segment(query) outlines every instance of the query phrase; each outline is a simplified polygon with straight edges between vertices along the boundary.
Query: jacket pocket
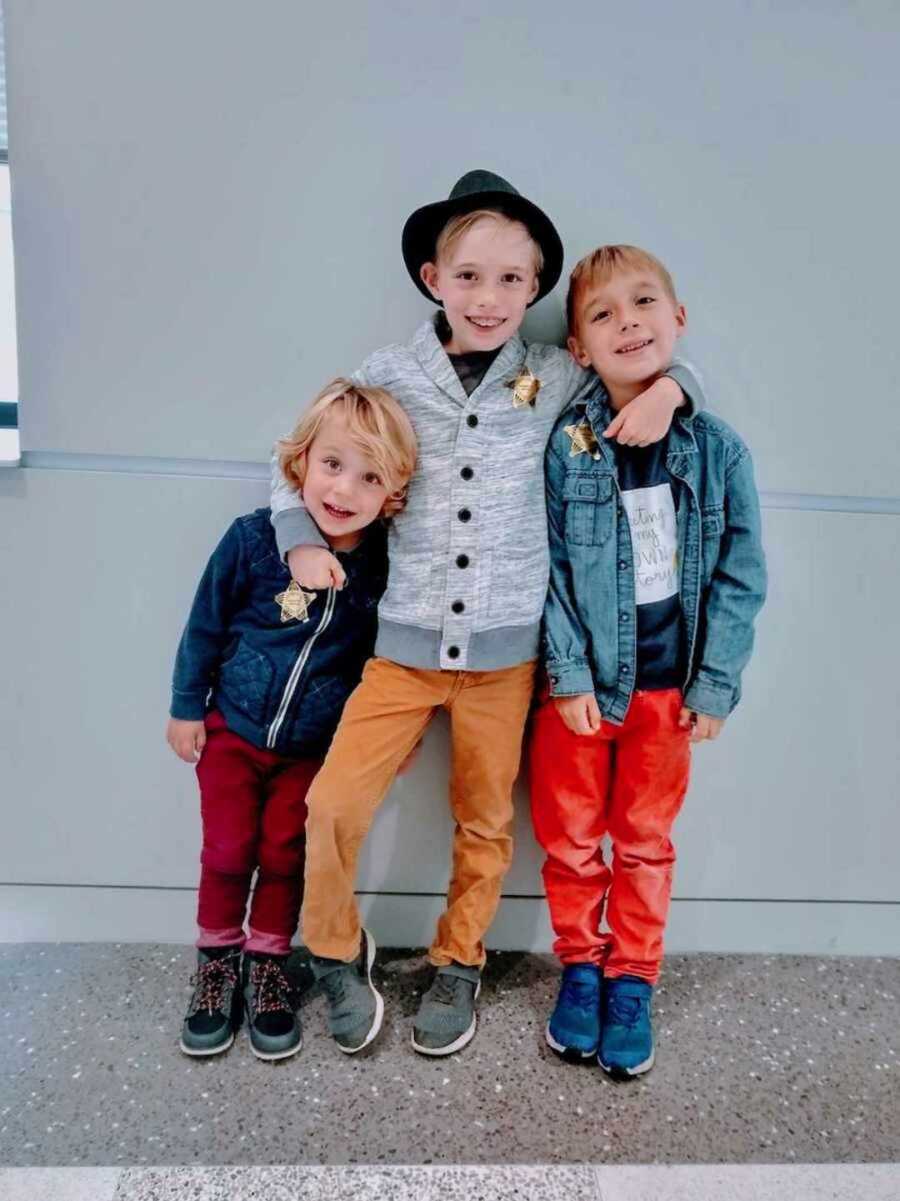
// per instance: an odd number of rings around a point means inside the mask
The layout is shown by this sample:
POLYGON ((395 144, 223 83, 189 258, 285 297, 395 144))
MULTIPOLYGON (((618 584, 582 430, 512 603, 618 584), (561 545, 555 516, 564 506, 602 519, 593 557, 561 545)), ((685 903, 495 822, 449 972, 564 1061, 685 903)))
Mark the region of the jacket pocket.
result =
POLYGON ((613 486, 611 477, 576 473, 568 476, 564 483, 563 499, 565 504, 565 539, 571 545, 600 546, 607 541, 613 530, 613 507, 612 494, 613 486))
POLYGON ((384 617, 409 624, 429 616, 432 587, 432 551, 414 552, 405 552, 391 559, 389 565, 387 587, 381 602, 380 614, 384 617))
POLYGON ((273 666, 267 657, 254 650, 242 641, 235 652, 221 667, 219 686, 230 702, 258 723, 262 724, 268 719, 267 707, 274 676, 273 666))
POLYGON ((705 587, 710 582, 719 557, 722 535, 725 528, 724 508, 720 507, 710 507, 704 509, 701 516, 701 545, 703 576, 703 583, 705 587))
POLYGON ((549 580, 549 554, 546 548, 525 549, 500 546, 494 548, 489 557, 489 563, 483 561, 481 586, 487 583, 486 605, 483 600, 481 611, 487 613, 491 626, 502 624, 517 625, 539 620, 542 613, 549 580))

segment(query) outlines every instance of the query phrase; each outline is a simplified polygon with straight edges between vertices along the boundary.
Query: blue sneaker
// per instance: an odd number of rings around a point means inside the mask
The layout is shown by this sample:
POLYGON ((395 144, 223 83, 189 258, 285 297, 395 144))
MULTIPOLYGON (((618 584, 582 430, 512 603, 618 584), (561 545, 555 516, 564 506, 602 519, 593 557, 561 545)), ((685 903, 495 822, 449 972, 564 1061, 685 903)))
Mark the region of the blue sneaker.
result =
POLYGON ((557 1002, 546 1028, 546 1042, 556 1052, 565 1058, 588 1059, 597 1054, 600 1037, 600 1013, 602 976, 598 965, 577 963, 564 966, 557 1002))
POLYGON ((605 980, 603 1003, 602 1032, 598 1057, 598 1064, 615 1079, 624 1080, 643 1074, 653 1066, 655 1053, 651 1017, 651 1000, 654 986, 639 978, 630 975, 605 980))

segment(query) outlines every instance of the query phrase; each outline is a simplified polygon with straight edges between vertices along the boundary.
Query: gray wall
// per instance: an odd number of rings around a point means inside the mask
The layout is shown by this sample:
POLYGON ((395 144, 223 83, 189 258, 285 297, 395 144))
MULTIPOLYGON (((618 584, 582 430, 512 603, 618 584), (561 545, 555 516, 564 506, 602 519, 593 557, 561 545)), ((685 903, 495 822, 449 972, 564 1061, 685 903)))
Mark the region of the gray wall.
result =
MULTIPOLYGON (((679 858, 670 948, 890 952, 900 949, 898 758, 899 347, 895 332, 897 158, 887 151, 900 121, 894 54, 900 21, 896 5, 684 3, 678 6, 514 3, 309 6, 274 0, 255 10, 235 2, 6 0, 10 128, 24 468, 0 474, 0 667, 0 763, 6 831, 0 853, 0 938, 191 939, 199 827, 194 778, 162 742, 171 656, 204 558, 233 514, 265 501, 266 448, 328 376, 351 370, 371 347, 404 337, 429 309, 410 285, 399 257, 399 228, 412 207, 445 194, 464 169, 484 165, 505 174, 555 216, 568 249, 567 266, 599 241, 637 241, 670 265, 691 317, 690 351, 705 373, 714 409, 736 424, 755 450, 773 582, 742 704, 717 745, 698 749, 690 798, 678 828, 679 858)), ((395 787, 374 829, 359 886, 382 942, 423 942, 447 877, 446 726, 436 721, 415 771, 395 787)), ((493 945, 547 947, 549 935, 522 789, 519 847, 493 945)), ((561 333, 561 288, 528 318, 532 337, 561 333)))

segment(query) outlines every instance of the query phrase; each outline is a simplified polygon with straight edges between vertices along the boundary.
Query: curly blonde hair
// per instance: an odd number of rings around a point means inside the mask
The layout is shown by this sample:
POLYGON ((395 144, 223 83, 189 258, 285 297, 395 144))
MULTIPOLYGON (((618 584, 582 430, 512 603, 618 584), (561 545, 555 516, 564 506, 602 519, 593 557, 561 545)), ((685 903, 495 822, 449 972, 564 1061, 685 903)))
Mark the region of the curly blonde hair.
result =
POLYGON ((358 385, 341 376, 328 384, 315 398, 290 435, 278 443, 279 462, 287 483, 301 492, 306 476, 309 450, 327 415, 335 412, 343 418, 353 442, 362 453, 372 460, 388 492, 380 516, 385 519, 395 516, 406 504, 408 485, 416 464, 417 444, 411 424, 403 409, 391 394, 382 388, 358 385))

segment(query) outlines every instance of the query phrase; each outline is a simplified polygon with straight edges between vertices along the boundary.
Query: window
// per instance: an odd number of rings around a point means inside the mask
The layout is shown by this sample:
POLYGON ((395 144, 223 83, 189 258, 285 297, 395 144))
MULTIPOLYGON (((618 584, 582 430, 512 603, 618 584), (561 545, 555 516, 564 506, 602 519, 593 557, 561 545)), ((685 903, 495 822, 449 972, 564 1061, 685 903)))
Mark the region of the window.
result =
POLYGON ((21 456, 18 429, 18 380, 15 315, 15 296, 8 152, 6 100, 5 40, 2 8, 0 6, 0 466, 17 464, 21 456))

